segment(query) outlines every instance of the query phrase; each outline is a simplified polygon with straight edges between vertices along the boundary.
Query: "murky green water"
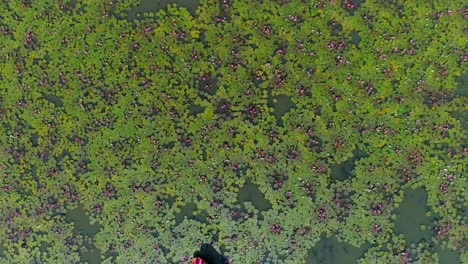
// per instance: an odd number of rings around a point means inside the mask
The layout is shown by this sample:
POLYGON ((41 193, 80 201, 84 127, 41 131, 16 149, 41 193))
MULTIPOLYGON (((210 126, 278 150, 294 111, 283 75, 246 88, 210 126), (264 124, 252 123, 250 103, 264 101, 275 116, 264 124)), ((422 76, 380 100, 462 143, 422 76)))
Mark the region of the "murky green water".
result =
POLYGON ((284 95, 279 95, 274 97, 269 95, 268 102, 269 107, 273 108, 273 114, 277 120, 277 124, 280 126, 283 124, 282 117, 285 113, 289 111, 291 108, 295 106, 294 104, 288 96, 284 95))
POLYGON ((86 262, 90 264, 101 263, 101 257, 100 259, 101 251, 95 247, 93 243, 94 236, 98 233, 101 226, 98 224, 91 224, 89 217, 86 214, 86 212, 82 206, 78 206, 76 209, 70 210, 66 213, 66 222, 74 222, 74 232, 76 235, 80 235, 84 236, 85 241, 83 246, 79 250, 81 258, 81 261, 86 262))
POLYGON ((47 94, 43 93, 43 98, 52 103, 56 106, 54 107, 62 107, 64 104, 62 98, 58 96, 51 94, 47 94))
MULTIPOLYGON (((468 96, 468 73, 465 73, 458 78, 458 83, 456 91, 456 95, 459 96, 468 96)), ((468 129, 468 111, 458 112, 458 111, 453 113, 453 117, 457 118, 460 122, 462 126, 464 129, 468 129)))
POLYGON ((272 208, 272 204, 267 200, 265 198, 263 193, 259 190, 258 186, 250 181, 247 181, 240 189, 238 193, 238 200, 239 202, 242 206, 243 208, 245 202, 250 202, 259 212, 258 218, 261 220, 263 217, 262 212, 266 211, 272 208))
POLYGON ((458 83, 456 91, 456 94, 460 96, 468 96, 468 73, 464 73, 466 74, 462 74, 458 79, 458 83))
POLYGON ((6 249, 3 243, 0 243, 0 257, 4 257, 5 253, 4 253, 6 249))
MULTIPOLYGON (((405 194, 403 202, 396 211, 398 217, 394 223, 395 224, 394 231, 398 234, 403 234, 406 239, 408 245, 425 241, 431 243, 431 239, 433 234, 433 228, 432 226, 433 220, 438 216, 433 214, 427 204, 427 192, 422 188, 418 188, 414 189, 409 189, 405 190, 405 194), (422 226, 426 226, 425 230, 422 226)), ((460 257, 458 253, 448 248, 443 248, 439 246, 437 249, 437 253, 439 256, 439 263, 444 264, 455 264, 460 263, 460 257)))
POLYGON ((437 252, 439 259, 439 263, 442 264, 461 264, 460 257, 460 256, 457 252, 447 248, 439 248, 437 252))
POLYGON ((404 235, 408 243, 415 243, 419 242, 423 239, 429 241, 433 233, 430 227, 433 217, 428 215, 429 208, 427 206, 427 192, 421 188, 406 190, 403 202, 396 211, 398 217, 396 220, 394 229, 395 233, 404 235), (424 230, 420 227, 424 225, 430 228, 424 230))
POLYGON ((142 18, 145 12, 156 12, 167 7, 168 4, 176 4, 179 6, 184 7, 193 15, 195 15, 195 11, 199 4, 199 2, 195 0, 189 0, 185 1, 177 0, 141 0, 141 4, 131 9, 127 14, 129 20, 135 19, 142 18))
POLYGON ((319 243, 310 251, 308 256, 306 259, 306 264, 350 264, 357 263, 357 259, 364 254, 370 245, 365 245, 359 248, 350 245, 345 243, 341 243, 334 237, 328 238, 322 237, 319 243))
POLYGON ((359 150, 355 150, 353 153, 353 157, 340 164, 335 164, 330 166, 331 170, 331 178, 336 181, 342 181, 348 179, 354 175, 353 169, 354 171, 355 162, 361 158, 367 157, 369 156, 365 151, 359 150))

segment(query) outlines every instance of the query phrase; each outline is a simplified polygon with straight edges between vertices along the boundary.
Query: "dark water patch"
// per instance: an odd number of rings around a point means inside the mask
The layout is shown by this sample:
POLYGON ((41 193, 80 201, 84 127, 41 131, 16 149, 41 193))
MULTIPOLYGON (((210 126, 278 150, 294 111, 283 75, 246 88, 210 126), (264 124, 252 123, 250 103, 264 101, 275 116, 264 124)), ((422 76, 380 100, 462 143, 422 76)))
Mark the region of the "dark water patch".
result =
POLYGON ((456 95, 461 96, 468 96, 468 73, 465 73, 458 77, 457 83, 457 88, 455 92, 456 95))
POLYGON ((71 210, 66 211, 66 222, 69 223, 74 222, 74 227, 75 233, 81 234, 86 236, 93 237, 98 233, 101 226, 100 224, 91 224, 89 217, 86 213, 85 209, 80 205, 76 208, 71 210))
POLYGON ((164 149, 168 150, 173 148, 174 147, 176 142, 174 141, 170 141, 172 142, 164 143, 162 145, 163 149, 164 149))
POLYGON ((198 94, 199 94, 201 98, 206 100, 211 98, 211 97, 215 95, 219 87, 218 86, 218 81, 219 77, 217 76, 213 76, 208 74, 204 76, 202 76, 194 80, 195 86, 196 87, 198 87, 198 94))
POLYGON ((309 256, 305 259, 307 264, 335 264, 339 263, 342 264, 346 264, 357 263, 357 261, 365 252, 370 246, 370 244, 366 244, 360 247, 355 247, 348 244, 339 242, 335 237, 327 238, 323 237, 309 252, 309 256))
POLYGON ((209 222, 207 219, 210 217, 206 211, 199 212, 195 211, 193 215, 192 219, 197 221, 201 223, 207 224, 208 226, 209 222))
POLYGON ((460 121, 460 123, 463 129, 468 129, 468 111, 457 111, 453 112, 452 116, 460 121))
POLYGON ((36 166, 32 166, 30 172, 33 179, 37 184, 40 184, 40 179, 37 174, 37 168, 36 166))
POLYGON ((105 263, 116 263, 116 261, 115 261, 118 255, 118 253, 114 251, 107 251, 104 255, 104 259, 108 261, 105 263))
POLYGON ((54 107, 63 107, 63 101, 61 97, 55 95, 42 93, 43 98, 52 103, 56 106, 54 107))
POLYGON ((80 248, 79 253, 81 260, 81 261, 85 262, 89 264, 95 264, 102 263, 101 258, 101 254, 100 250, 93 245, 91 244, 86 244, 85 247, 80 248))
POLYGON ((433 235, 430 227, 432 223, 432 218, 426 214, 430 211, 427 205, 427 192, 422 188, 417 188, 415 189, 407 189, 405 192, 404 200, 396 210, 395 214, 399 215, 394 224, 394 230, 396 234, 402 234, 405 236, 407 243, 417 243, 424 239, 424 240, 429 241, 433 235), (424 231, 421 226, 426 226, 424 231))
POLYGON ((194 212, 195 211, 197 210, 197 205, 194 203, 188 203, 186 204, 180 208, 180 212, 176 213, 175 216, 176 225, 179 225, 183 220, 187 218, 189 219, 193 218, 194 212))
POLYGON ((443 264, 447 263, 448 264, 461 264, 460 255, 459 253, 451 249, 444 247, 446 248, 439 248, 437 251, 437 252, 439 259, 439 263, 443 264))
POLYGON ((346 4, 345 2, 343 5, 344 6, 346 11, 351 15, 354 15, 355 12, 360 6, 362 4, 366 1, 364 0, 348 0, 346 4))
POLYGON ((260 212, 259 218, 259 219, 263 219, 261 212, 266 211, 272 208, 272 204, 267 200, 265 199, 264 194, 260 191, 258 186, 249 180, 240 188, 240 189, 238 193, 238 200, 241 205, 245 202, 249 201, 250 202, 251 202, 256 209, 260 212))
POLYGON ((33 147, 37 147, 38 145, 38 133, 33 133, 31 136, 31 143, 33 147))
POLYGON ((58 163, 63 160, 64 157, 65 159, 65 156, 68 156, 69 159, 72 159, 72 155, 71 152, 67 151, 69 150, 64 150, 59 156, 55 158, 57 163, 58 163))
POLYGON ((350 35, 351 39, 351 43, 355 45, 355 47, 358 47, 361 40, 361 38, 359 34, 356 30, 352 30, 354 31, 351 31, 350 35))
POLYGON ((201 223, 208 224, 209 224, 208 220, 209 216, 207 212, 205 211, 200 211, 202 212, 197 211, 198 209, 197 205, 194 203, 188 203, 180 208, 180 212, 175 214, 175 217, 176 225, 179 225, 184 219, 188 219, 197 221, 201 223))
POLYGON ((7 249, 6 248, 4 244, 2 243, 0 243, 0 258, 4 258, 5 257, 5 253, 7 249))
POLYGON ((65 219, 67 223, 74 222, 74 231, 75 235, 83 235, 85 240, 83 248, 79 249, 79 254, 82 262, 85 263, 86 262, 92 264, 97 263, 101 263, 100 250, 93 245, 94 237, 98 232, 101 226, 100 224, 91 224, 89 217, 86 213, 85 209, 80 204, 76 209, 68 210, 65 214, 65 219))
POLYGON ((270 95, 268 99, 268 106, 274 109, 273 114, 275 117, 279 126, 283 126, 282 116, 286 113, 293 107, 295 107, 295 105, 291 100, 289 96, 281 94, 275 97, 274 97, 270 95))
POLYGON ((191 116, 195 116, 199 114, 204 112, 205 108, 205 107, 202 106, 197 104, 193 104, 189 106, 189 113, 191 116))
POLYGON ((142 19, 144 18, 144 13, 149 12, 153 12, 155 13, 162 9, 167 11, 167 4, 177 4, 178 7, 184 7, 190 12, 192 16, 196 16, 196 10, 199 4, 199 1, 195 0, 141 0, 140 4, 134 7, 127 12, 127 20, 142 19))
POLYGON ((356 161, 362 158, 368 157, 369 155, 364 151, 358 149, 353 152, 353 157, 339 164, 332 164, 330 165, 331 171, 331 178, 336 181, 343 181, 350 178, 353 174, 354 167, 356 161))
POLYGON ((47 254, 47 249, 51 244, 44 241, 43 240, 40 244, 39 250, 41 254, 42 255, 47 254))

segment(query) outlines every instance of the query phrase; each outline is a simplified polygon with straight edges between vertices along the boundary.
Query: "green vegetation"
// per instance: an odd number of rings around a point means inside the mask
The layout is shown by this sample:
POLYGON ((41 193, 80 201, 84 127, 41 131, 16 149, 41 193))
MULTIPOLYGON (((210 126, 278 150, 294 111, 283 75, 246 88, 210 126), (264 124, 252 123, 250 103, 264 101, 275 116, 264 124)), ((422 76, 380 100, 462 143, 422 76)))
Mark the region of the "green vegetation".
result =
POLYGON ((143 12, 137 1, 64 0, 60 1, 3 0, 0 9, 0 263, 96 263, 98 258, 104 263, 186 263, 202 243, 210 243, 234 263, 303 263, 323 236, 318 248, 333 242, 348 250, 363 263, 437 263, 441 253, 446 260, 458 254, 462 263, 468 263, 467 165, 468 145, 466 117, 468 106, 466 79, 468 52, 466 39, 468 12, 466 1, 409 1, 201 0, 195 11, 171 4, 156 12, 143 12), (427 214, 414 222, 423 224, 421 233, 405 237, 406 229, 396 226, 406 207, 399 208, 413 190, 423 193, 427 214))

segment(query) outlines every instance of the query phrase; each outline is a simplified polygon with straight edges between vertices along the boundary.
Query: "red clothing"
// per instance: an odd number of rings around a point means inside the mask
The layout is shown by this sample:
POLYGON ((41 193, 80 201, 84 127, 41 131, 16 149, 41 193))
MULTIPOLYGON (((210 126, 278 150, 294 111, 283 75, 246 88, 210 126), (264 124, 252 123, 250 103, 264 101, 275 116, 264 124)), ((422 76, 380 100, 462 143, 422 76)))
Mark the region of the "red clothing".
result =
POLYGON ((198 257, 197 257, 193 259, 192 260, 192 264, 207 264, 204 260, 198 257))

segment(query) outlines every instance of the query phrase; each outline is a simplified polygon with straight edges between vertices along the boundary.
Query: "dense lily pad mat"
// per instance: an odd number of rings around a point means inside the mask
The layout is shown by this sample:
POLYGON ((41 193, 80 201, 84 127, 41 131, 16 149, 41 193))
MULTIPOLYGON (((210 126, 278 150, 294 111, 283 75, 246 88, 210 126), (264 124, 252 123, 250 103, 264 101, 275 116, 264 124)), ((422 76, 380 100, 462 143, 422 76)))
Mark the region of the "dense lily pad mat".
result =
POLYGON ((465 1, 353 1, 245 0, 201 1, 195 15, 174 5, 131 21, 126 16, 138 6, 138 1, 21 1, 5 0, 0 3, 0 250, 0 263, 76 263, 92 259, 101 254, 102 263, 186 263, 202 243, 212 243, 233 263, 305 263, 307 255, 322 237, 329 237, 358 248, 371 244, 358 261, 362 263, 437 263, 437 247, 444 246, 460 255, 462 263, 468 261, 467 191, 467 132, 458 118, 468 110, 466 87, 457 88, 458 77, 467 72, 467 43, 468 7, 465 1), (404 235, 393 231, 398 207, 411 187, 427 191, 427 205, 435 218, 424 227, 433 237, 410 245, 404 235), (260 193, 259 200, 246 199, 245 189, 260 193), (342 176, 332 177, 331 171, 342 171, 342 176), (85 221, 75 218, 78 211, 85 221))

